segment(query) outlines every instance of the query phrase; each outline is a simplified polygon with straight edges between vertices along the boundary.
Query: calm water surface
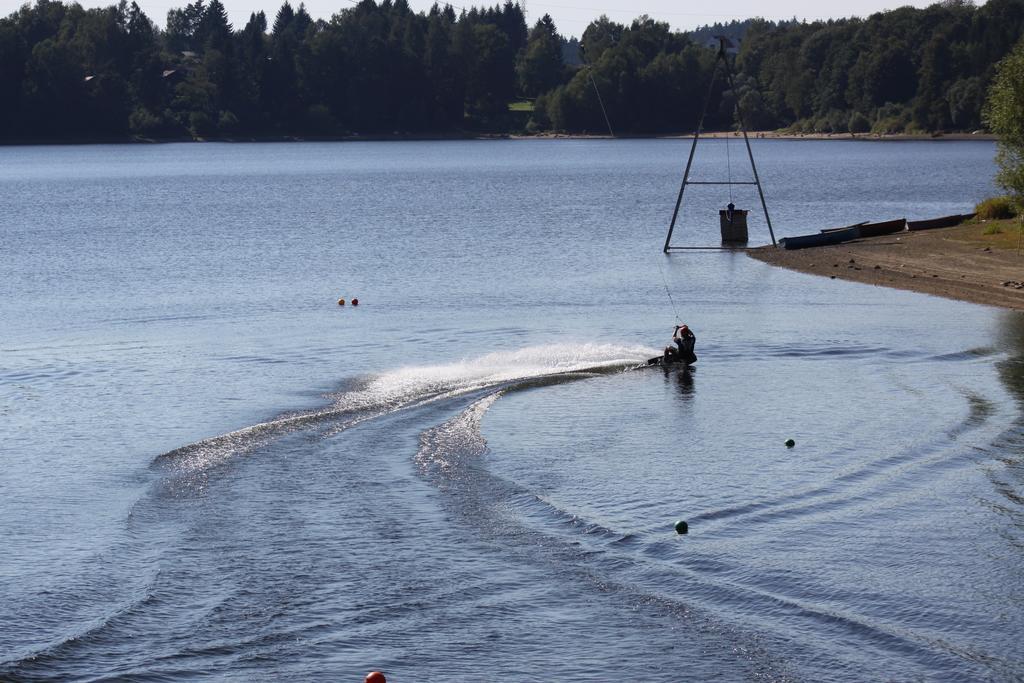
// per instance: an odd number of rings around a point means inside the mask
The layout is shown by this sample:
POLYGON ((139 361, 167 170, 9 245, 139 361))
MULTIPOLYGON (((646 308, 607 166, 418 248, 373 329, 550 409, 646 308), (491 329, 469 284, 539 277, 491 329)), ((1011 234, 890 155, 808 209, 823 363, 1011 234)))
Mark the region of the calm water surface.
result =
MULTIPOLYGON (((489 141, 473 142, 0 148, 0 680, 357 680, 376 667, 393 681, 1020 680, 1024 675, 1024 317, 979 306, 792 273, 732 253, 660 254, 688 145, 685 141, 489 141), (677 315, 697 330, 700 361, 692 373, 633 368, 666 342, 677 315), (361 298, 359 308, 336 306, 338 296, 361 298), (689 536, 675 536, 675 520, 689 520, 689 536)), ((991 143, 755 142, 777 237, 870 219, 923 218, 964 211, 994 190, 991 143)), ((713 245, 727 188, 689 190, 676 244, 713 245)), ((699 179, 745 178, 738 144, 702 144, 695 171, 699 179)), ((763 220, 751 213, 754 240, 769 241, 763 220)), ((740 207, 756 206, 748 187, 732 196, 740 207)))

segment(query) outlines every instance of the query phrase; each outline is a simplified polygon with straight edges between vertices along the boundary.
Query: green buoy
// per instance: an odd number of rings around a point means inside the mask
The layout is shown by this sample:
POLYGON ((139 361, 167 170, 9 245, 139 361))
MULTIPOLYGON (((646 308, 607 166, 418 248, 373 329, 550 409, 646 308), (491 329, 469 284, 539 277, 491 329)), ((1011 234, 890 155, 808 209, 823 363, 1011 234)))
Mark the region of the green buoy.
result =
POLYGON ((688 525, 686 521, 680 520, 675 523, 674 527, 677 534, 684 535, 688 533, 688 525))
POLYGON ((795 441, 792 439, 787 439, 785 443, 786 447, 789 448, 793 448, 795 445, 795 441))

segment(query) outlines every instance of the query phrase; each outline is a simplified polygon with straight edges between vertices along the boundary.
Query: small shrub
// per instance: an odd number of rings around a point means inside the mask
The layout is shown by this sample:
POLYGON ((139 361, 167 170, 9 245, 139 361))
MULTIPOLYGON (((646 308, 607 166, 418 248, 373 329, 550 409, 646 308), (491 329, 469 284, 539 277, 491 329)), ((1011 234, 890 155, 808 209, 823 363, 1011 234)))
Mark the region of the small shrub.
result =
POLYGON ((902 133, 911 119, 909 110, 903 105, 891 102, 887 102, 882 106, 875 109, 874 122, 870 131, 874 134, 888 135, 902 133))
POLYGON ((824 118, 828 133, 845 133, 849 131, 848 125, 850 118, 848 112, 832 109, 824 118))
POLYGON ((984 235, 991 235, 1002 234, 1003 231, 999 225, 991 225, 987 226, 983 232, 984 235))
POLYGON ((531 119, 537 130, 545 130, 550 128, 551 122, 548 113, 549 99, 547 94, 541 94, 534 102, 534 107, 531 119))
POLYGON ((177 112, 169 108, 165 108, 162 114, 162 118, 164 122, 164 134, 170 136, 181 136, 190 135, 189 124, 189 116, 184 112, 177 112))
POLYGON ((335 133, 338 126, 337 122, 326 105, 318 104, 309 107, 306 111, 303 118, 303 128, 305 132, 314 135, 326 136, 335 133))
POLYGON ((148 110, 142 107, 137 107, 132 113, 129 118, 129 129, 132 134, 146 136, 157 135, 161 133, 164 124, 162 119, 148 110))
POLYGON ((230 111, 222 111, 219 113, 217 129, 222 134, 230 135, 237 131, 239 124, 237 117, 230 111))
POLYGON ((202 111, 194 111, 189 113, 189 127, 192 134, 197 137, 203 137, 213 132, 213 123, 209 115, 202 111))
POLYGON ((1012 198, 1007 196, 987 198, 974 208, 978 218, 984 220, 994 220, 1014 218, 1017 214, 1017 209, 1012 198))
POLYGON ((849 132, 856 134, 869 132, 871 129, 871 123, 865 115, 860 112, 856 111, 851 114, 848 124, 849 132))
POLYGON ((888 135, 902 132, 904 125, 900 118, 891 117, 889 118, 879 119, 871 128, 871 133, 882 135, 888 135))
POLYGON ((805 118, 795 121, 795 122, 783 131, 783 132, 791 134, 802 134, 810 131, 808 126, 808 122, 805 118))

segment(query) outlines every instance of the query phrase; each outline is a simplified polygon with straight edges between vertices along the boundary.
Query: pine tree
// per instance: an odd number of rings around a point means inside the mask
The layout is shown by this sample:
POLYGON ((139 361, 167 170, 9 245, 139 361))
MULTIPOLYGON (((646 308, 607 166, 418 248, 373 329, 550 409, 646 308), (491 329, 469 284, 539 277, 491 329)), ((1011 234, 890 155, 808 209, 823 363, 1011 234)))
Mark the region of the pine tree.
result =
POLYGON ((295 16, 294 10, 288 1, 286 0, 277 13, 272 31, 272 35, 276 38, 285 32, 291 24, 295 16))
POLYGON ((527 45, 517 65, 517 73, 520 92, 525 96, 532 98, 555 87, 561 82, 563 68, 561 39, 551 17, 546 14, 537 23, 531 32, 527 45))
POLYGON ((211 0, 202 15, 196 35, 196 40, 203 49, 216 49, 223 52, 228 47, 232 33, 232 27, 228 20, 226 9, 220 0, 211 0))

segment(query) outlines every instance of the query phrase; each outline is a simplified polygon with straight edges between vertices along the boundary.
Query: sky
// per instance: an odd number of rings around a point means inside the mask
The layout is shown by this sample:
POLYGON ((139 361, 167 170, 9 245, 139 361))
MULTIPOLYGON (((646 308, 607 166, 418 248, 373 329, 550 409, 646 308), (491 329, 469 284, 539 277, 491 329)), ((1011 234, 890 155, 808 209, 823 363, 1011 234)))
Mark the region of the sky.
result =
MULTIPOLYGON (((675 0, 645 0, 639 3, 610 0, 555 0, 549 3, 538 0, 526 0, 527 21, 532 25, 546 13, 551 15, 562 35, 579 37, 590 22, 602 14, 615 21, 626 23, 643 14, 668 23, 676 30, 691 30, 701 25, 753 17, 772 19, 819 19, 869 15, 875 12, 907 5, 924 7, 937 1, 861 0, 785 0, 769 4, 753 0, 695 0, 689 3, 675 0)), ((271 21, 284 0, 222 0, 235 27, 242 28, 252 11, 263 10, 271 21)), ((168 10, 186 5, 190 0, 136 0, 149 17, 162 27, 168 10)), ((341 9, 355 4, 355 0, 305 0, 306 8, 313 17, 327 19, 341 9)), ((450 3, 456 8, 499 4, 505 0, 460 0, 450 3)), ((22 0, 0 0, 0 16, 7 16, 23 4, 22 0)), ((117 0, 78 0, 85 8, 115 4, 117 0)), ((429 9, 434 0, 409 0, 410 6, 417 11, 429 9)), ((300 0, 289 0, 296 6, 300 0)))

